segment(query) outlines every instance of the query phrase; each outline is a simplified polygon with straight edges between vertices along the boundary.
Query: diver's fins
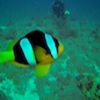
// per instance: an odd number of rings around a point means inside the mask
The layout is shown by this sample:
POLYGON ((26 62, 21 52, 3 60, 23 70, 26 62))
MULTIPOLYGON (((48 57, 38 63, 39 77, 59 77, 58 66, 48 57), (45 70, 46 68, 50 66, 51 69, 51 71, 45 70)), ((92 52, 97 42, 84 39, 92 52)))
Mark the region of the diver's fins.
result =
POLYGON ((42 77, 48 74, 49 70, 50 70, 51 64, 39 64, 35 66, 34 70, 37 77, 42 77))
POLYGON ((3 63, 9 61, 13 61, 14 59, 14 53, 11 49, 10 51, 2 51, 4 52, 0 51, 0 63, 3 63))

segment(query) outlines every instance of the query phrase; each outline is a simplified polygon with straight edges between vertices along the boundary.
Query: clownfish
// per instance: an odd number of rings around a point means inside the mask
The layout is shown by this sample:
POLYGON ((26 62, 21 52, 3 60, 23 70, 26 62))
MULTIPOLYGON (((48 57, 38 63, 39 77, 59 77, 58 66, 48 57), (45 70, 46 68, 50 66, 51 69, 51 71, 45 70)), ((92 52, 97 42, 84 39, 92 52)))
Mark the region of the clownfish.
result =
POLYGON ((32 66, 35 72, 36 76, 41 77, 46 75, 49 71, 50 67, 53 62, 54 61, 61 55, 64 49, 64 46, 60 43, 62 42, 60 42, 50 34, 49 33, 45 33, 39 30, 34 30, 36 31, 33 31, 27 34, 18 40, 17 42, 13 43, 7 51, 1 51, 0 54, 0 63, 8 62, 12 62, 13 63, 18 65, 16 66, 23 67, 27 67, 32 66))

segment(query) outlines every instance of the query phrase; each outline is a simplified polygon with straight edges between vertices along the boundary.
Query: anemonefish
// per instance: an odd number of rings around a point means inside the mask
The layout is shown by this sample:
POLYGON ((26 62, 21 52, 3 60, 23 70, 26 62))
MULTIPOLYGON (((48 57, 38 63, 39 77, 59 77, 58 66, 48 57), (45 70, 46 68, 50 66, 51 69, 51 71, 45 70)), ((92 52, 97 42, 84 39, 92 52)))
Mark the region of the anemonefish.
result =
POLYGON ((17 64, 17 66, 23 67, 27 67, 32 66, 35 72, 36 76, 37 76, 41 77, 46 75, 49 71, 51 65, 53 61, 57 59, 62 53, 64 49, 64 46, 60 43, 62 42, 60 42, 50 34, 49 33, 45 33, 39 30, 34 30, 36 31, 33 31, 29 33, 23 37, 21 38, 11 46, 9 47, 11 48, 6 51, 0 52, 0 63, 3 63, 9 61, 7 62, 11 62, 17 64))

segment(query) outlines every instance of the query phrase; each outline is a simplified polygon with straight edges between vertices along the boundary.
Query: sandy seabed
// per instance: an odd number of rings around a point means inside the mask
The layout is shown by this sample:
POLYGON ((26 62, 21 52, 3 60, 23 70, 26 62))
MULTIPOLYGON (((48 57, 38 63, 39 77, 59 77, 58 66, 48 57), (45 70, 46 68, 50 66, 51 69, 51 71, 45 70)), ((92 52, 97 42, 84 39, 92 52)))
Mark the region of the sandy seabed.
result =
POLYGON ((94 76, 96 79, 99 75, 100 71, 100 23, 94 21, 84 20, 72 19, 68 18, 65 22, 59 19, 55 19, 47 17, 48 18, 41 18, 23 19, 22 21, 18 21, 14 22, 10 21, 4 25, 0 25, 0 50, 6 50, 10 43, 18 39, 23 36, 29 32, 37 29, 41 30, 45 32, 48 32, 59 39, 63 44, 65 48, 65 49, 61 57, 54 62, 49 73, 46 77, 41 78, 37 78, 34 74, 34 73, 33 69, 27 68, 20 68, 13 65, 9 62, 0 65, 0 100, 74 100, 99 100, 100 95, 100 91, 97 96, 96 94, 95 85, 97 81, 94 80, 94 76), (90 84, 91 80, 93 82, 90 84))

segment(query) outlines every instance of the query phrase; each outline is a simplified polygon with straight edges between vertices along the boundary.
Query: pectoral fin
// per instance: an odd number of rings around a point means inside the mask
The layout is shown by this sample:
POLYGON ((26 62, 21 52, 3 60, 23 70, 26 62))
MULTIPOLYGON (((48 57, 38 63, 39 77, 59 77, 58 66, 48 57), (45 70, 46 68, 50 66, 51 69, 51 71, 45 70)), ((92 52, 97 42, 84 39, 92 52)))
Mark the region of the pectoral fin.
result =
POLYGON ((35 68, 34 70, 36 75, 36 76, 41 77, 42 77, 48 74, 48 73, 50 69, 51 64, 38 64, 35 68))

